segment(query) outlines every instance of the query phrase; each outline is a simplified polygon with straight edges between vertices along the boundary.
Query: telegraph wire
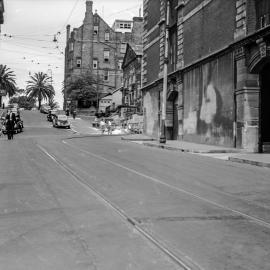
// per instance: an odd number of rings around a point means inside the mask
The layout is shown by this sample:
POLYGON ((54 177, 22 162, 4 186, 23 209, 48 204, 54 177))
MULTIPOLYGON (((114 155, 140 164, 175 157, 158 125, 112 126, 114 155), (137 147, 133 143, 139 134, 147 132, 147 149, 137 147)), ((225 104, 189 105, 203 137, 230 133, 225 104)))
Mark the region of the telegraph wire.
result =
POLYGON ((75 4, 74 2, 74 5, 71 10, 69 15, 68 16, 67 20, 66 21, 63 25, 60 31, 60 33, 64 30, 70 19, 77 6, 79 2, 79 0, 76 0, 75 4))

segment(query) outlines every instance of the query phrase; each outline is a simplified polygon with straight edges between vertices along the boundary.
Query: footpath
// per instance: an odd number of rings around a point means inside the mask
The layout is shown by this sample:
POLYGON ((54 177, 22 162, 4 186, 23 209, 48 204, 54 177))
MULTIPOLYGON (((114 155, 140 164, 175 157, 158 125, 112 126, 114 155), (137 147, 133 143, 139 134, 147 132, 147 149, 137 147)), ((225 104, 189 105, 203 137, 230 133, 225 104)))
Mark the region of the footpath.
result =
POLYGON ((131 141, 137 143, 142 144, 146 146, 159 148, 169 150, 178 151, 196 154, 229 161, 248 164, 263 167, 270 168, 270 153, 263 153, 261 154, 248 152, 240 149, 223 147, 219 146, 209 145, 194 143, 183 141, 167 140, 165 144, 161 144, 157 140, 142 134, 132 134, 130 135, 126 135, 121 137, 122 140, 131 141))
MULTIPOLYGON (((144 145, 150 147, 154 147, 162 149, 185 152, 229 161, 248 164, 263 167, 270 168, 270 153, 263 153, 261 154, 248 152, 240 149, 223 147, 221 146, 208 145, 182 141, 171 140, 167 140, 165 144, 160 144, 158 140, 142 134, 125 134, 118 132, 112 135, 120 135, 122 140, 130 141, 136 143, 144 145)), ((73 132, 77 134, 92 135, 102 135, 100 129, 92 127, 92 122, 94 118, 80 115, 76 120, 70 119, 72 126, 73 132)))

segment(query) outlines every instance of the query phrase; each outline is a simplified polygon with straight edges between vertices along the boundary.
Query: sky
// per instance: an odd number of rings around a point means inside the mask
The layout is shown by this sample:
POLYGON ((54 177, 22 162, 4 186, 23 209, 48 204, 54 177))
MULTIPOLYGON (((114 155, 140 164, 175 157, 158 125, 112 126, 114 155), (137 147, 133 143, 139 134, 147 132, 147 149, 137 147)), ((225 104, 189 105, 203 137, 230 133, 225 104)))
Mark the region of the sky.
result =
MULTIPOLYGON (((25 89, 28 78, 36 72, 43 71, 53 78, 53 83, 56 93, 55 99, 61 107, 63 103, 63 98, 61 93, 64 76, 64 52, 66 37, 66 25, 70 24, 72 28, 80 26, 84 18, 85 10, 85 0, 4 0, 5 8, 4 19, 4 23, 1 27, 0 42, 0 64, 6 65, 15 73, 18 87, 25 89), (57 42, 53 41, 55 35, 57 42)), ((131 19, 135 16, 139 16, 139 9, 142 8, 143 0, 93 0, 93 11, 97 10, 97 13, 111 26, 115 19, 131 19)))

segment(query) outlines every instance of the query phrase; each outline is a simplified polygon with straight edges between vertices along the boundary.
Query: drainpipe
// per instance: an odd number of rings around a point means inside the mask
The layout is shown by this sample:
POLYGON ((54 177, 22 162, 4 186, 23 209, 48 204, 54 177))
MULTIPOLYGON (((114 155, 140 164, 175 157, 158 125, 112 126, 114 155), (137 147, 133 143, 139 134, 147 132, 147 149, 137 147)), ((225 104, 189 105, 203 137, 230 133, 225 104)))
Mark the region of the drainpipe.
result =
POLYGON ((262 134, 262 110, 261 105, 262 107, 262 102, 261 98, 262 99, 261 95, 262 87, 262 76, 260 73, 259 87, 260 85, 259 96, 259 113, 258 130, 258 153, 263 153, 263 149, 262 134))
POLYGON ((233 130, 233 143, 235 149, 237 146, 237 100, 236 93, 234 90, 234 115, 233 130))
POLYGON ((165 30, 165 46, 164 44, 165 51, 164 58, 163 77, 163 91, 162 110, 161 129, 160 139, 159 140, 160 143, 166 143, 166 117, 167 97, 167 91, 168 71, 168 48, 169 28, 169 19, 170 13, 169 15, 170 7, 170 3, 171 2, 167 1, 166 20, 165 25, 166 23, 165 30))

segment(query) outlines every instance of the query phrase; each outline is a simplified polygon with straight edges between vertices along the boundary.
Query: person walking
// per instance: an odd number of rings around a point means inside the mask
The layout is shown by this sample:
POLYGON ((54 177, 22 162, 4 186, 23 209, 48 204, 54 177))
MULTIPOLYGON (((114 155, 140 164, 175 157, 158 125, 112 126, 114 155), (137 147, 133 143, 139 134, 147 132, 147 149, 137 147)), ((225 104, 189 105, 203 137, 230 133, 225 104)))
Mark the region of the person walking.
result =
POLYGON ((108 135, 112 135, 112 124, 110 120, 108 120, 107 128, 108 130, 108 135))
POLYGON ((73 119, 77 118, 76 117, 76 112, 75 108, 72 112, 73 119))
POLYGON ((6 128, 7 135, 8 139, 9 140, 13 139, 14 127, 13 121, 10 119, 10 115, 7 115, 5 124, 6 128))
POLYGON ((104 134, 106 125, 104 120, 102 118, 100 122, 100 127, 102 134, 104 134))

